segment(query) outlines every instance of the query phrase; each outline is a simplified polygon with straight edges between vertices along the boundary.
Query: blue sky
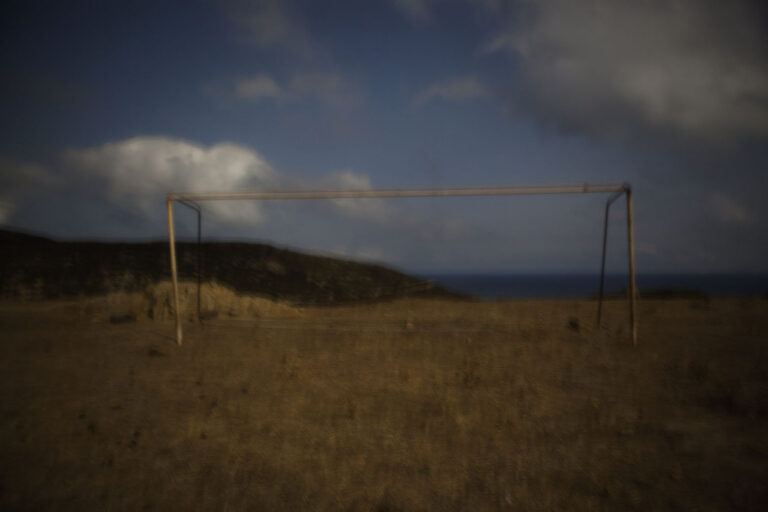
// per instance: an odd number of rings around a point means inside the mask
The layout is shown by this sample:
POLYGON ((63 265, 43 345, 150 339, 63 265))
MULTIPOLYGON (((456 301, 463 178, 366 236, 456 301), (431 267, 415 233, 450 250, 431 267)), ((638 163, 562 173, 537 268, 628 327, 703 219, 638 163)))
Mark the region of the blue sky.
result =
MULTIPOLYGON (((768 44, 765 12, 757 2, 562 0, 183 1, 4 2, 0 10, 0 108, 0 224, 63 238, 147 239, 165 236, 163 196, 170 191, 192 191, 631 182, 635 192, 639 271, 644 272, 768 272, 766 185, 768 157, 768 44)), ((206 204, 206 236, 258 239, 315 251, 385 262, 408 269, 443 271, 595 271, 599 262, 604 197, 574 197, 326 202, 294 204, 206 204)), ((619 271, 625 267, 623 202, 612 212, 610 267, 619 271)), ((192 233, 191 215, 178 211, 181 233, 192 233)))

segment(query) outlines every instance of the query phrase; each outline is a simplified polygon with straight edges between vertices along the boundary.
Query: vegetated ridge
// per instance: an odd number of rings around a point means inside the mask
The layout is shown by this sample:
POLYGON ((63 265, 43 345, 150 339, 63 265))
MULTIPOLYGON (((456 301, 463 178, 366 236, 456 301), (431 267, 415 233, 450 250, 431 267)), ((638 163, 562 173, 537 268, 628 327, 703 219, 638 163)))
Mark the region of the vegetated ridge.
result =
MULTIPOLYGON (((385 300, 403 297, 459 297, 427 281, 413 277, 384 266, 306 254, 261 243, 229 242, 208 242, 201 244, 199 255, 196 243, 180 242, 176 244, 179 280, 197 280, 199 256, 201 280, 216 282, 231 288, 237 293, 255 295, 301 304, 338 304, 365 301, 385 300)), ((0 228, 0 297, 13 299, 34 300, 92 296, 118 291, 139 291, 154 283, 170 280, 169 248, 167 242, 148 242, 144 243, 59 241, 0 228)))

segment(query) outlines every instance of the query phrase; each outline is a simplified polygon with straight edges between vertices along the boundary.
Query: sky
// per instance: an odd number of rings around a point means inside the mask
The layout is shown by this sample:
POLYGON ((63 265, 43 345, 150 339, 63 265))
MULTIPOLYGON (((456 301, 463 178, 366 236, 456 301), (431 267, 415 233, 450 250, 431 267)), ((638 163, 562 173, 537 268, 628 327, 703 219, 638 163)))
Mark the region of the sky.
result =
MULTIPOLYGON (((638 273, 768 273, 768 12, 759 2, 700 0, 376 0, 358 1, 244 0, 64 1, 6 0, 0 10, 0 226, 65 239, 144 240, 167 237, 164 196, 170 192, 568 184, 629 182, 633 190, 638 273)), ((531 197, 204 203, 203 230, 206 239, 246 239, 387 264, 409 270, 439 272, 598 272, 605 195, 531 197)), ((623 198, 610 211, 608 269, 626 272, 626 218, 623 198)), ((195 234, 194 214, 176 205, 179 234, 184 238, 195 234)))

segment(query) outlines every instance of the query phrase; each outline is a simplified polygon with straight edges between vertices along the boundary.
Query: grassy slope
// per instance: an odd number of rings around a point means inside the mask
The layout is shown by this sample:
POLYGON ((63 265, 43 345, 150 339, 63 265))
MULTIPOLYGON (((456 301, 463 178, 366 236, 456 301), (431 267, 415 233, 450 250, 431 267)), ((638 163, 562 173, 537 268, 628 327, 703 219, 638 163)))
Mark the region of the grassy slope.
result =
MULTIPOLYGON (((202 245, 202 280, 213 280, 238 292, 258 295, 304 304, 330 304, 387 299, 408 296, 449 296, 447 292, 431 284, 385 267, 305 254, 258 243, 207 243, 202 245)), ((0 230, 0 297, 46 299, 101 294, 112 291, 138 291, 150 284, 170 278, 170 267, 167 243, 128 243, 56 242, 48 239, 0 230)), ((196 244, 178 243, 177 247, 180 279, 196 279, 198 256, 196 244)))
POLYGON ((176 348, 169 323, 118 325, 77 321, 74 305, 44 303, 0 306, 0 508, 7 510, 659 510, 765 510, 768 475, 768 353, 768 300, 640 301, 640 346, 633 348, 627 339, 625 302, 609 301, 604 330, 593 329, 595 302, 554 301, 481 303, 408 300, 375 305, 305 310, 300 318, 213 322, 189 326, 186 345, 176 348))

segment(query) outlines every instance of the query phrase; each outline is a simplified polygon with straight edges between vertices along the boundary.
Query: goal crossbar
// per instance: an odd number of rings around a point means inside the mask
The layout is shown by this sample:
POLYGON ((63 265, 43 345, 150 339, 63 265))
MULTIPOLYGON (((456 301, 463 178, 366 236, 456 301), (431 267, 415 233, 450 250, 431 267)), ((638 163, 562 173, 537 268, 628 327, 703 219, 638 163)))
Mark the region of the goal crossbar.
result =
MULTIPOLYGON (((598 323, 602 305, 608 219, 608 214, 611 204, 622 195, 626 196, 629 266, 629 284, 630 328, 633 344, 637 344, 637 329, 634 239, 633 235, 632 194, 631 186, 627 183, 613 184, 593 184, 526 186, 462 187, 438 188, 408 188, 349 190, 294 190, 227 193, 223 192, 203 193, 169 193, 166 198, 174 305, 177 344, 182 345, 182 324, 180 311, 172 202, 176 201, 187 206, 192 202, 215 200, 290 200, 313 199, 379 198, 455 197, 568 194, 612 194, 606 203, 602 255, 602 261, 598 315, 598 323)), ((200 235, 200 209, 193 207, 198 212, 198 244, 200 235)))
POLYGON ((203 201, 208 200, 258 200, 368 198, 425 197, 478 196, 531 195, 623 192, 630 187, 627 183, 615 184, 551 185, 543 186, 518 186, 472 187, 423 188, 408 188, 353 190, 308 190, 270 191, 231 193, 171 193, 166 197, 170 200, 203 201))

